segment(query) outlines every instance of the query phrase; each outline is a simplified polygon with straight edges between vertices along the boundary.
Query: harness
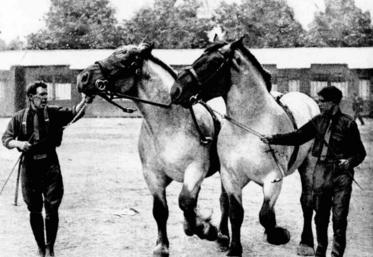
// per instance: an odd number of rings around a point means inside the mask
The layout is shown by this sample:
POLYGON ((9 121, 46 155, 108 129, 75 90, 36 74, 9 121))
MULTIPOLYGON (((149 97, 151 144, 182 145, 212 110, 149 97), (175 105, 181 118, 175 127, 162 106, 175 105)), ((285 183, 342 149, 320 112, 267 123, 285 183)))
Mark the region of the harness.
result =
MULTIPOLYGON (((283 94, 279 95, 280 96, 275 97, 276 102, 280 105, 290 119, 293 126, 294 130, 297 130, 298 128, 293 114, 287 105, 283 104, 280 100, 283 96, 283 94)), ((292 154, 288 163, 288 170, 293 165, 296 159, 299 152, 299 146, 294 146, 294 149, 292 154)))
MULTIPOLYGON (((26 136, 28 131, 27 130, 27 120, 30 114, 30 109, 28 106, 25 110, 25 111, 22 118, 22 131, 25 136, 26 136)), ((44 117, 45 126, 46 134, 48 134, 50 120, 49 119, 48 111, 46 106, 43 111, 44 117)))
POLYGON ((201 129, 196 118, 195 113, 192 107, 189 108, 191 115, 197 131, 200 137, 200 141, 202 145, 207 145, 217 138, 218 133, 219 133, 221 128, 221 124, 214 112, 214 111, 209 105, 202 101, 198 102, 208 111, 211 116, 213 120, 214 132, 212 136, 205 136, 201 130, 201 129))

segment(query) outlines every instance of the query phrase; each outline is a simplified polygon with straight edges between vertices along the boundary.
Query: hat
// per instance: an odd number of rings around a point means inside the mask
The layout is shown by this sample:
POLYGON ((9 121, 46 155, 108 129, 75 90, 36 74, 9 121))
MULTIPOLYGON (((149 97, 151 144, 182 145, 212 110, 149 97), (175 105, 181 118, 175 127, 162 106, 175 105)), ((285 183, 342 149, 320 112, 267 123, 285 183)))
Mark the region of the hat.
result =
POLYGON ((329 86, 322 88, 318 93, 318 95, 322 97, 327 101, 331 101, 336 104, 339 104, 343 96, 341 90, 334 86, 329 86))

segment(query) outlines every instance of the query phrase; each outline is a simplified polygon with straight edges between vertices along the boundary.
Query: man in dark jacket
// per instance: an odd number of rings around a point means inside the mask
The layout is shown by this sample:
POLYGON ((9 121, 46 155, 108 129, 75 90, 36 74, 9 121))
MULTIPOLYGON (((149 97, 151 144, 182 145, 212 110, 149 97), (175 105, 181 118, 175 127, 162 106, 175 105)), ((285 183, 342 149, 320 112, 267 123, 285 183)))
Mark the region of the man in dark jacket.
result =
POLYGON ((22 152, 21 159, 21 170, 22 192, 24 200, 30 213, 30 222, 33 233, 38 246, 38 252, 39 256, 54 256, 54 245, 57 233, 59 220, 58 209, 62 199, 63 193, 63 183, 58 159, 56 151, 56 147, 61 145, 63 129, 74 117, 82 109, 87 99, 83 99, 74 109, 47 106, 47 85, 39 80, 27 86, 26 92, 29 102, 29 106, 17 112, 11 119, 5 132, 2 137, 2 144, 9 149, 16 148, 22 152), (45 209, 45 219, 46 241, 44 237, 44 222, 42 214, 43 204, 45 209))
POLYGON ((321 113, 296 131, 285 134, 280 134, 264 137, 262 141, 269 144, 290 145, 300 145, 312 139, 315 139, 312 151, 313 156, 318 157, 313 176, 313 195, 314 207, 316 212, 315 219, 318 245, 316 251, 316 256, 321 257, 326 256, 326 252, 328 243, 328 236, 327 232, 329 223, 330 211, 332 208, 332 213, 334 237, 331 256, 336 257, 343 256, 346 245, 346 237, 347 219, 351 194, 354 171, 353 168, 360 164, 364 159, 366 155, 365 149, 362 143, 357 125, 353 119, 340 111, 339 104, 342 98, 342 92, 337 88, 333 86, 328 86, 318 92, 318 101, 321 113))

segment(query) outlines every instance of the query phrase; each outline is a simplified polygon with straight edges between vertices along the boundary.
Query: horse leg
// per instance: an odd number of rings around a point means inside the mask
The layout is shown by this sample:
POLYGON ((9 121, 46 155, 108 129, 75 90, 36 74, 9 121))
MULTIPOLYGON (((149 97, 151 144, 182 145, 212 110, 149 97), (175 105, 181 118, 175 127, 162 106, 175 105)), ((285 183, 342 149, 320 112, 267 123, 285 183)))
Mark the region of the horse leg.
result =
POLYGON ((223 185, 227 194, 229 202, 229 217, 231 225, 232 234, 231 237, 231 241, 227 255, 228 256, 242 256, 241 233, 241 226, 243 222, 244 212, 242 205, 242 189, 238 182, 234 179, 233 175, 227 172, 223 168, 221 174, 223 185))
POLYGON ((267 241, 272 244, 278 245, 282 244, 286 244, 290 239, 290 235, 289 231, 281 227, 278 227, 276 223, 276 218, 274 208, 274 206, 281 191, 282 181, 277 182, 273 182, 270 178, 269 180, 265 181, 263 186, 263 190, 264 198, 263 204, 259 214, 260 224, 265 228, 265 232, 267 235, 267 241))
POLYGON ((312 256, 315 254, 314 249, 314 241, 312 229, 312 218, 313 214, 312 199, 312 175, 314 167, 310 158, 314 157, 307 157, 300 167, 298 169, 300 175, 302 187, 302 192, 300 200, 302 208, 304 220, 302 234, 300 243, 297 249, 297 254, 303 256, 312 256))
POLYGON ((220 204, 221 216, 218 232, 218 237, 217 242, 220 248, 220 250, 224 251, 228 250, 230 237, 229 239, 228 219, 229 217, 229 201, 228 196, 222 184, 221 186, 221 194, 219 200, 220 204))
POLYGON ((158 174, 149 173, 144 176, 153 197, 153 216, 157 222, 158 235, 155 248, 153 250, 153 256, 162 257, 169 257, 169 241, 167 235, 167 221, 169 212, 166 197, 166 188, 171 181, 171 179, 164 177, 161 178, 156 175, 158 174))
POLYGON ((186 235, 190 236, 194 234, 198 236, 202 239, 206 239, 212 241, 217 239, 217 228, 210 223, 210 217, 206 218, 200 217, 196 212, 198 194, 199 194, 201 184, 205 176, 205 174, 201 172, 202 168, 196 168, 189 166, 185 172, 184 177, 184 181, 183 186, 181 192, 179 196, 179 207, 183 210, 185 219, 184 224, 184 230, 186 235))

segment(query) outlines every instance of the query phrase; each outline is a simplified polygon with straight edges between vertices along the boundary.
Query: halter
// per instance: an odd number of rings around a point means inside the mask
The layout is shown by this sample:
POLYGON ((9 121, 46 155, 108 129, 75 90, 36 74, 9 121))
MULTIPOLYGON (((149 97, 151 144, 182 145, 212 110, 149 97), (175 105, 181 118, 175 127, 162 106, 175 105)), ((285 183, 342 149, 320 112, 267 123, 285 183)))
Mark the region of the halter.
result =
MULTIPOLYGON (((200 79, 198 74, 194 68, 193 65, 200 59, 198 59, 190 66, 185 69, 192 77, 197 83, 198 86, 201 87, 205 84, 207 83, 215 77, 225 66, 227 64, 231 61, 232 56, 231 55, 227 56, 219 49, 218 48, 216 52, 224 59, 220 65, 211 75, 206 78, 208 79, 202 80, 200 79)), ((199 94, 198 92, 197 95, 199 94)))
MULTIPOLYGON (((160 103, 143 99, 126 94, 121 93, 113 91, 113 82, 114 78, 109 74, 107 72, 102 65, 101 61, 96 61, 95 64, 97 64, 104 78, 104 80, 99 79, 95 81, 95 86, 99 91, 98 95, 110 103, 121 109, 125 112, 130 113, 134 112, 136 110, 129 108, 125 108, 121 106, 113 101, 115 99, 129 99, 137 102, 141 102, 159 107, 164 108, 170 108, 172 103, 168 104, 160 103)), ((141 65, 135 61, 131 63, 130 67, 135 67, 134 75, 135 79, 134 84, 138 84, 137 83, 142 73, 141 68, 142 70, 142 65, 141 65)), ((140 58, 135 58, 138 59, 140 58)))

